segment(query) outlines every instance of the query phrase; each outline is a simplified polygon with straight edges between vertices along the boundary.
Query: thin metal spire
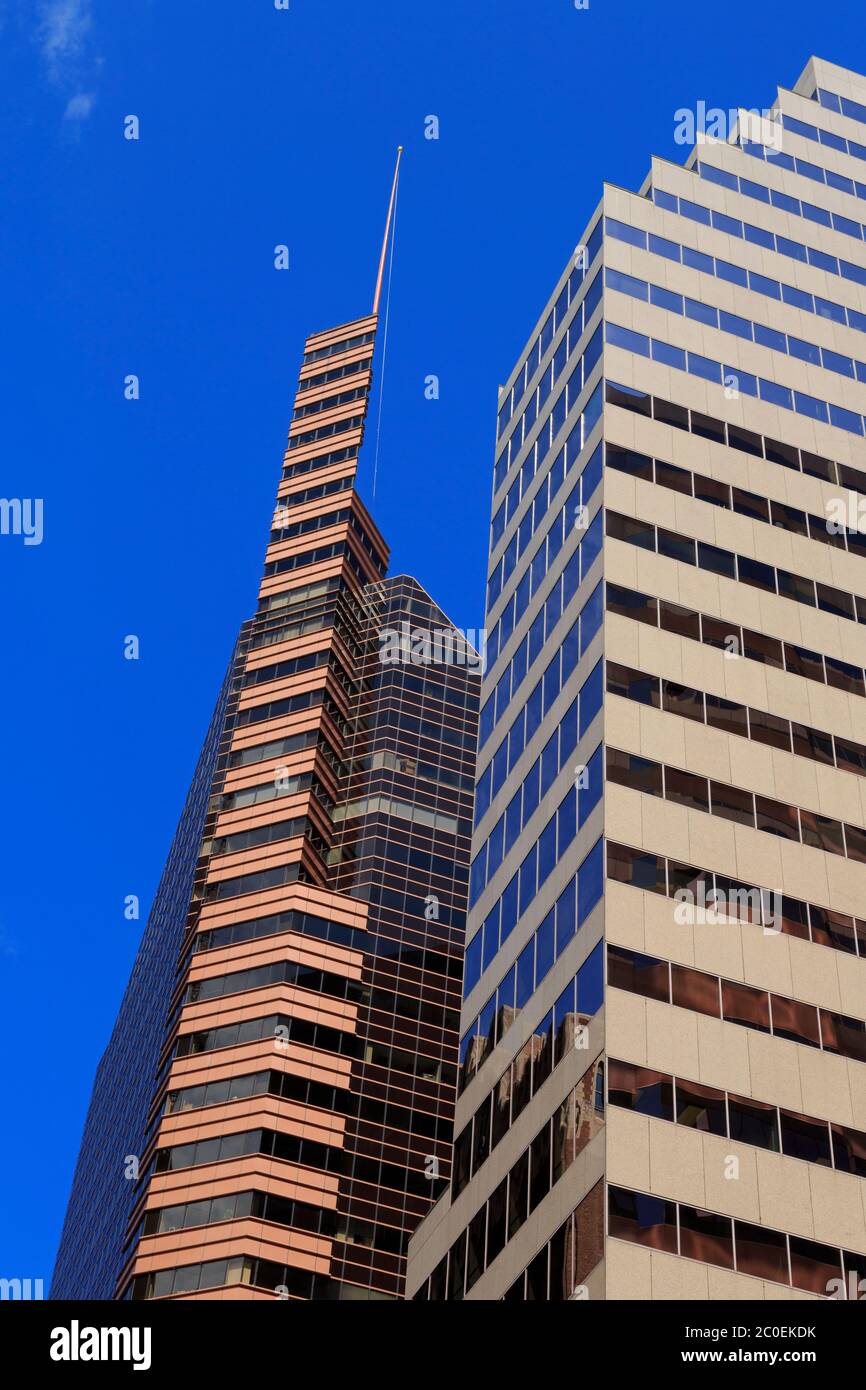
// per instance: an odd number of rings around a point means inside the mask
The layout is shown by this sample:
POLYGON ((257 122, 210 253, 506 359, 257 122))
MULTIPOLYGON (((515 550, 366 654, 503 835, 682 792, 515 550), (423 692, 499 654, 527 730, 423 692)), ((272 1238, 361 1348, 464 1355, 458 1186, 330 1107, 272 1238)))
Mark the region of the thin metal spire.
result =
POLYGON ((397 193, 400 165, 403 151, 403 147, 399 145, 398 150, 393 183, 381 253, 377 278, 372 312, 374 316, 378 314, 385 267, 387 250, 397 193))

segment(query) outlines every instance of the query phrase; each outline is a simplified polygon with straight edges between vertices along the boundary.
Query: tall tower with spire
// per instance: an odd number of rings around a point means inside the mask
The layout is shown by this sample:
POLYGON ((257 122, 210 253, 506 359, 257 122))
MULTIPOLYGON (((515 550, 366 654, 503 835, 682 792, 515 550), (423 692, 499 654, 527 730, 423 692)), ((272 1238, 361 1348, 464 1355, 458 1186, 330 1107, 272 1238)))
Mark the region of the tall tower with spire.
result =
POLYGON ((386 578, 388 549, 355 488, 368 405, 387 249, 396 205, 399 151, 371 314, 307 338, 255 612, 242 627, 188 802, 91 1101, 51 1289, 54 1298, 193 1298, 388 1299, 402 1296, 408 1237, 449 1180, 480 675, 477 655, 414 578, 386 578))

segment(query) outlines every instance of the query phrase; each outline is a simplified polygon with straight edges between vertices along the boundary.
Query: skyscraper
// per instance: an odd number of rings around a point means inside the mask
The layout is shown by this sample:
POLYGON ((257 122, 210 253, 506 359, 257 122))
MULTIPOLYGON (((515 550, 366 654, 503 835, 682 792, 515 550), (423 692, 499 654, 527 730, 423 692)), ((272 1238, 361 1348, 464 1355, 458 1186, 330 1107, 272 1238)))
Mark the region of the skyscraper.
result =
POLYGON ((402 1296, 407 1237, 449 1178, 479 690, 478 656, 413 578, 386 579, 387 548, 356 491, 355 480, 372 376, 382 266, 373 314, 307 339, 256 612, 244 625, 113 1036, 97 1075, 52 1286, 52 1297, 378 1299, 402 1296))
POLYGON ((407 1296, 422 1299, 800 1299, 854 1296, 866 1269, 866 379, 866 78, 816 59, 764 114, 692 112, 697 141, 683 167, 657 158, 637 194, 609 185, 499 399, 487 600, 488 662, 483 686, 453 1183, 411 1240, 407 1296))

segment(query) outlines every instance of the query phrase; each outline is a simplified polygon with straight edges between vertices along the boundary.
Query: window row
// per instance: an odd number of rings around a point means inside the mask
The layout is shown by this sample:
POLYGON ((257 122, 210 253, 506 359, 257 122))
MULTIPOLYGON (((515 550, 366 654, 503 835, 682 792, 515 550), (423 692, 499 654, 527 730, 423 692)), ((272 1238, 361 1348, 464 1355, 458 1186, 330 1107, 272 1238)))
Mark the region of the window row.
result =
POLYGON ((368 387, 356 387, 336 394, 309 404, 296 406, 292 417, 293 421, 306 418, 367 397, 368 393, 368 387))
MULTIPOLYGON (((757 273, 653 233, 607 218, 606 233, 612 237, 703 273, 739 286, 860 331, 866 331, 866 313, 826 299, 797 287, 757 273)), ((712 211, 710 215, 712 227, 742 237, 744 224, 726 214, 712 211)), ((775 250, 774 235, 745 224, 746 239, 775 250)), ((866 273, 853 266, 858 272, 858 278, 866 273)))
MULTIPOLYGON (((596 257, 601 248, 603 219, 599 218, 587 242, 584 256, 575 256, 572 270, 543 326, 528 351, 523 365, 499 406, 497 425, 497 440, 501 439, 534 374, 565 320, 570 308, 578 299, 588 272, 592 267, 596 257)), ((498 490, 498 482, 493 491, 498 490)))
POLYGON ((762 887, 754 886, 708 870, 608 841, 607 846, 607 878, 642 890, 658 892, 682 901, 704 905, 709 915, 751 922, 796 938, 866 958, 866 921, 762 887))
POLYGON ((781 114, 781 121, 783 128, 804 138, 858 158, 866 160, 866 146, 786 114, 781 114))
POLYGON ((137 1276, 132 1282, 130 1298, 136 1301, 191 1294, 200 1290, 240 1286, 262 1289, 269 1293, 278 1293, 291 1299, 308 1300, 337 1300, 347 1286, 324 1276, 251 1256, 239 1256, 157 1271, 137 1276))
MULTIPOLYGON (((815 181, 866 201, 866 184, 826 168, 792 156, 772 147, 766 147, 757 142, 753 142, 742 136, 739 143, 744 153, 791 172, 797 172, 815 181)), ((843 153, 866 159, 866 146, 851 142, 853 149, 849 148, 849 142, 843 137, 807 124, 789 116, 781 115, 782 128, 843 153)), ((785 203, 774 203, 775 206, 791 210, 785 203)), ((823 221, 822 217, 814 215, 812 220, 823 221)), ((816 215, 821 209, 813 209, 816 215)))
POLYGON ((183 1057, 240 1047, 252 1042, 272 1041, 277 1049, 287 1049, 290 1043, 322 1049, 339 1055, 359 1056, 360 1038, 350 1031, 352 1023, 346 1019, 344 1031, 305 1019, 280 1013, 273 1013, 263 1017, 250 1018, 200 1031, 184 1033, 179 1036, 175 1045, 175 1057, 183 1057))
POLYGON ((368 357, 301 379, 297 389, 299 395, 306 391, 367 370, 372 366, 372 358, 368 357))
POLYGON ((742 427, 683 407, 659 397, 653 397, 632 387, 625 387, 606 381, 605 402, 683 430, 736 450, 828 482, 866 494, 866 472, 851 467, 753 432, 742 427))
POLYGON ((654 188, 653 199, 656 204, 701 224, 710 225, 733 236, 796 261, 806 263, 823 271, 862 285, 866 284, 866 268, 781 235, 766 230, 725 214, 711 213, 709 208, 654 188))
MULTIPOLYGON (((553 409, 530 448, 500 505, 492 515, 490 550, 494 550, 516 515, 522 500, 526 497, 537 474, 541 471, 553 444, 580 395, 601 355, 603 334, 600 323, 590 342, 586 347, 553 409)), ((597 416, 591 406, 596 397, 594 392, 582 413, 575 421, 556 460, 564 474, 573 468, 597 416)), ((522 445, 517 444, 518 435, 513 435, 511 441, 514 445, 514 462, 522 445)), ((546 483, 539 489, 546 496, 551 495, 546 483)), ((601 293, 601 271, 598 275, 599 297, 601 293)))
POLYGON ((782 353, 862 383, 866 382, 866 364, 855 359, 735 314, 608 267, 605 272, 606 287, 628 296, 754 343, 782 353))
MULTIPOLYGON (((505 813, 505 833, 508 838, 508 816, 512 829, 519 819, 524 826, 539 800, 546 792, 575 746, 569 739, 576 728, 578 740, 587 732, 601 709, 603 694, 603 665, 599 661, 583 682, 571 707, 565 712, 505 813), (538 786, 539 796, 534 795, 538 786)), ((480 778, 476 795, 476 825, 482 819, 504 784, 507 774, 515 768, 527 744, 541 725, 544 713, 543 683, 539 682, 480 778)))
MULTIPOLYGON (((541 609, 481 709, 479 723, 478 748, 480 752, 505 713, 528 673, 541 658, 545 644, 561 614, 561 592, 558 584, 551 593, 551 604, 541 609)), ((602 582, 600 580, 583 605, 560 648, 548 663, 541 678, 526 702, 541 700, 542 717, 546 714, 600 628, 603 612, 602 582)), ((577 553, 581 556, 582 579, 586 577, 601 551, 603 535, 603 513, 599 511, 587 531, 577 553)), ((521 712, 512 725, 519 724, 523 717, 521 712)), ((526 741, 534 730, 527 727, 526 741)), ((569 594, 573 584, 573 577, 569 581, 569 594)))
POLYGON ((437 1289, 445 1285, 447 1301, 459 1301, 469 1292, 505 1247, 517 1234, 583 1150, 604 1126, 603 1085, 597 1088, 594 1083, 594 1066, 557 1108, 459 1236, 431 1276, 432 1286, 437 1289))
POLYGON ((606 532, 608 536, 702 569, 851 621, 866 623, 866 598, 848 593, 805 576, 727 550, 609 510, 606 514, 606 532))
POLYGON ((640 479, 749 518, 819 542, 866 556, 866 533, 845 527, 828 520, 828 515, 820 516, 707 476, 619 446, 608 445, 606 451, 608 466, 640 479))
POLYGON ((288 443, 288 450, 291 451, 308 445, 319 440, 332 438, 340 434, 358 429, 363 425, 364 415, 356 415, 351 417, 321 426, 301 434, 290 436, 288 443))
POLYGON ((326 1171, 342 1172, 345 1156, 343 1149, 280 1132, 258 1129, 250 1131, 223 1135, 157 1150, 155 1172, 172 1171, 259 1154, 326 1171))
POLYGON ((861 123, 866 123, 866 106, 849 98, 838 95, 819 88, 814 95, 812 99, 817 101, 824 108, 849 117, 861 123))
MULTIPOLYGON (((600 839, 582 862, 577 874, 567 885, 552 908, 463 1035, 460 1046, 460 1092, 466 1088, 479 1067, 515 1021, 550 970, 601 898, 603 890, 603 843, 600 839)), ((570 1006, 590 1015, 601 1005, 601 958, 594 952, 583 965, 583 995, 579 995, 575 1006, 566 989, 562 1002, 563 1008, 570 1006), (588 1004, 597 999, 591 1010, 588 1004)), ((469 952, 467 947, 467 985, 471 978, 469 952)), ((495 922, 489 928, 495 932, 495 922)))
POLYGON ((866 746, 813 728, 809 726, 662 678, 648 675, 636 669, 608 662, 607 691, 701 723, 726 733, 745 738, 860 776, 866 776, 866 746))
POLYGON ((360 346, 373 343, 375 339, 375 332, 369 331, 346 339, 334 342, 321 348, 310 351, 303 357, 303 366, 326 358, 346 352, 360 346))
POLYGON ((606 611, 694 640, 736 656, 740 656, 855 695, 866 696, 866 681, 863 668, 852 664, 743 627, 736 623, 702 614, 675 603, 622 586, 608 583, 606 589, 606 611))
POLYGON ((608 1065, 608 1104, 780 1154, 866 1178, 866 1133, 711 1087, 610 1058, 608 1065))
POLYGON ((683 1204, 609 1185, 608 1190, 608 1236, 663 1251, 830 1298, 843 1299, 850 1280, 853 1288, 866 1274, 866 1256, 683 1204))
MULTIPOLYGON (((862 241, 866 235, 866 230, 860 222, 751 180, 700 162, 696 167, 699 177, 786 212, 862 241)), ((854 194, 854 181, 831 174, 829 180, 824 169, 806 160, 778 153, 775 162, 787 161, 787 165, 793 172, 817 182, 835 187, 837 179, 845 185, 841 191, 854 194)), ((787 238, 778 235, 776 240, 786 248, 784 253, 818 266, 817 253, 787 238)), ((699 206, 697 220, 709 226, 709 211, 699 206)), ((657 200, 661 206, 670 206, 669 202, 657 200)), ((666 201, 670 195, 662 195, 666 201)))
MULTIPOLYGON (((525 572, 514 596, 488 637, 487 662, 492 665, 528 605, 529 600, 538 590, 564 544, 575 530, 582 533, 588 524, 588 507, 602 477, 602 445, 598 444, 560 510, 556 514, 531 563, 525 572)), ((564 479, 566 450, 564 446, 489 580, 487 592, 487 610, 489 614, 528 548, 535 534, 544 523, 548 509, 548 484, 550 501, 555 497, 564 479)))
MULTIPOLYGON (((563 714, 547 742, 472 861, 470 876, 469 907, 471 908, 507 858, 516 842, 572 755, 579 739, 586 733, 601 707, 603 690, 601 664, 598 663, 575 699, 563 714)), ((584 824, 601 795, 601 787, 595 785, 594 775, 601 777, 601 759, 597 749, 596 762, 591 759, 586 769, 574 768, 574 782, 560 807, 560 836, 569 844, 573 836, 573 821, 576 815, 578 825, 584 824)))
MULTIPOLYGON (((866 830, 818 813, 775 800, 732 785, 609 748, 607 752, 607 780, 675 803, 688 809, 705 813, 797 843, 866 864, 866 830)), ((615 684, 608 687, 611 693, 623 693, 615 684)))
MULTIPOLYGON (((451 1190, 454 1201, 480 1169, 564 1057, 574 1050, 585 1050, 589 1043, 586 1025, 579 1022, 574 999, 574 981, 570 981, 565 994, 570 997, 557 1002, 564 1008, 569 1005, 568 1012, 560 1012, 557 1020, 551 1010, 528 1040, 455 1140, 451 1190)), ((571 1104, 577 1107, 578 1131, 582 1117, 587 1118, 594 1105, 600 1114, 603 1110, 603 1061, 598 1058, 584 1073, 571 1097, 571 1104)))
POLYGON ((602 1258, 604 1251, 604 1181, 599 1180, 577 1208, 544 1246, 503 1296, 503 1301, 569 1301, 577 1294, 585 1292, 585 1280, 602 1258))
POLYGON ((370 988, 368 984, 291 960, 277 960, 267 964, 221 975, 194 980, 187 987, 184 1004, 193 1003, 264 988, 277 984, 284 984, 356 1003, 369 1002, 370 988))
POLYGON ((866 1022, 696 969, 613 945, 607 945, 607 985, 624 991, 833 1054, 866 1063, 866 1022))
POLYGON ((857 413, 765 378, 761 378, 729 365, 610 322, 605 322, 605 342, 629 352, 643 356, 711 383, 733 389, 768 403, 860 436, 864 435, 864 417, 857 413))
POLYGON ((283 466, 281 477, 282 482, 286 480, 339 463, 358 458, 359 446, 355 444, 283 466))

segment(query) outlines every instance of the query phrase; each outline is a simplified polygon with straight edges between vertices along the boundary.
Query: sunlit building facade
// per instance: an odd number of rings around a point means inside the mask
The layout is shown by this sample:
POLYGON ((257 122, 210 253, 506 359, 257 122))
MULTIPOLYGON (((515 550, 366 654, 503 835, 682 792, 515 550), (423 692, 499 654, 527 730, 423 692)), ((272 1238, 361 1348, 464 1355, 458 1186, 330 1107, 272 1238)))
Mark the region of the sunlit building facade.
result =
POLYGON ((386 578, 387 549, 355 486, 372 373, 377 321, 375 314, 307 339, 255 614, 243 627, 169 869, 150 919, 115 1034, 98 1074, 57 1262, 53 1298, 370 1300, 402 1297, 408 1236, 450 1179, 479 688, 478 656, 413 578, 386 578))
POLYGON ((786 1300, 854 1296, 866 1269, 866 450, 866 78, 813 58, 792 90, 779 89, 771 110, 698 140, 683 167, 657 158, 637 194, 609 185, 499 399, 487 600, 488 664, 482 689, 454 1170, 450 1187, 412 1238, 406 1296, 422 1300, 786 1300))

